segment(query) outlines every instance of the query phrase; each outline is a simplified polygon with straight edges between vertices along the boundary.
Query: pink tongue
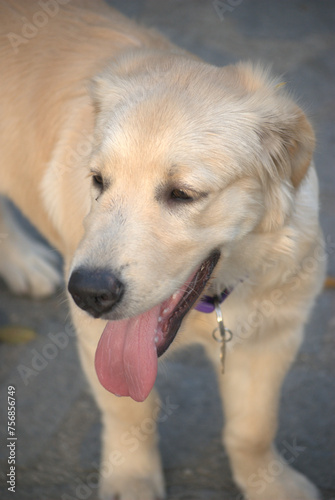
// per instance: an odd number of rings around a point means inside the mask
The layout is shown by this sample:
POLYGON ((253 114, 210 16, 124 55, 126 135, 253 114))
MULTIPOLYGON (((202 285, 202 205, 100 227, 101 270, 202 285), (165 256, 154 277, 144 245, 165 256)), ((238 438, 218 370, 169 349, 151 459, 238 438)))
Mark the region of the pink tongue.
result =
POLYGON ((95 367, 100 383, 109 391, 118 396, 129 396, 136 401, 144 401, 149 394, 154 384, 157 374, 157 356, 155 340, 155 332, 161 307, 160 305, 138 316, 125 320, 108 322, 99 341, 95 357, 95 367))

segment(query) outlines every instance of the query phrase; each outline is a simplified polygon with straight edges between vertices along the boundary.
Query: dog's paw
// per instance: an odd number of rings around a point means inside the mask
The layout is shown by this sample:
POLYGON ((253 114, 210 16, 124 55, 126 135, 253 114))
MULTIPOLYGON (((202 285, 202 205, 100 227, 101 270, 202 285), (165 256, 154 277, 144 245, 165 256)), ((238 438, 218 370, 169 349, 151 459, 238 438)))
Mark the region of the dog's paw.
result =
POLYGON ((110 463, 106 458, 102 460, 100 472, 100 482, 99 493, 101 500, 163 500, 165 497, 165 489, 160 457, 157 449, 153 448, 143 449, 143 446, 138 450, 122 455, 118 463, 110 467, 110 463))
POLYGON ((245 496, 246 500, 320 500, 320 496, 316 487, 304 476, 290 467, 286 466, 277 474, 265 474, 255 480, 254 476, 249 482, 245 496))
POLYGON ((59 259, 55 252, 48 247, 23 232, 16 233, 10 232, 3 237, 0 248, 0 275, 11 290, 15 293, 21 295, 29 295, 39 299, 50 295, 61 285, 62 281, 61 273, 58 269, 59 263, 59 259))
POLYGON ((101 500, 163 500, 165 497, 162 478, 159 474, 158 476, 152 476, 149 478, 144 477, 136 478, 122 477, 118 476, 117 478, 103 479, 100 485, 99 496, 101 500))

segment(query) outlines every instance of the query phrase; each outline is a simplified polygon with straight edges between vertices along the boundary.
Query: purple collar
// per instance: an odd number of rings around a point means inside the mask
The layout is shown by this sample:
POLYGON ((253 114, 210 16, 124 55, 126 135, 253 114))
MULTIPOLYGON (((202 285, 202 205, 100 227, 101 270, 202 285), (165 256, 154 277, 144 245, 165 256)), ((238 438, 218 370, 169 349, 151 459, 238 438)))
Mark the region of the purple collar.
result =
POLYGON ((210 296, 204 295, 195 307, 196 310, 205 313, 210 313, 214 311, 215 309, 215 301, 217 301, 221 304, 229 295, 230 294, 231 290, 225 289, 220 295, 216 296, 210 296))

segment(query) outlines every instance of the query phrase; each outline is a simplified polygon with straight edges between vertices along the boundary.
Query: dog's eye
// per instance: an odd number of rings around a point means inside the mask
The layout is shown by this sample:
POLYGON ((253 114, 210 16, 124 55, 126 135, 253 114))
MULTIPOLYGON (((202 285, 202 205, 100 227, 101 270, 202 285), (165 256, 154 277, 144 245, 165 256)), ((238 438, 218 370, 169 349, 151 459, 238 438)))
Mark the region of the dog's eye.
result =
POLYGON ((94 186, 100 189, 104 188, 103 187, 103 181, 102 176, 98 174, 94 174, 92 177, 94 186))
POLYGON ((174 201, 180 201, 189 202, 193 201, 193 199, 188 193, 181 189, 173 189, 170 194, 170 199, 174 201))

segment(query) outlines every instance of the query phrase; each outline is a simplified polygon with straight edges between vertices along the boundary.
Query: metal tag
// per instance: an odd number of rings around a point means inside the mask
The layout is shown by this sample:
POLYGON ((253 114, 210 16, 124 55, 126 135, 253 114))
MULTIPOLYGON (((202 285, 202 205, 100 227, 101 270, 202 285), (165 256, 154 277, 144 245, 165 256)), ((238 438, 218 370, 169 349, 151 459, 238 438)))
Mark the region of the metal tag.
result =
POLYGON ((214 302, 216 317, 218 325, 213 331, 212 334, 213 338, 218 342, 221 343, 220 357, 221 365, 221 371, 224 375, 225 364, 226 346, 226 342, 229 342, 232 338, 233 334, 229 329, 224 326, 223 320, 222 313, 219 300, 215 296, 214 302))

